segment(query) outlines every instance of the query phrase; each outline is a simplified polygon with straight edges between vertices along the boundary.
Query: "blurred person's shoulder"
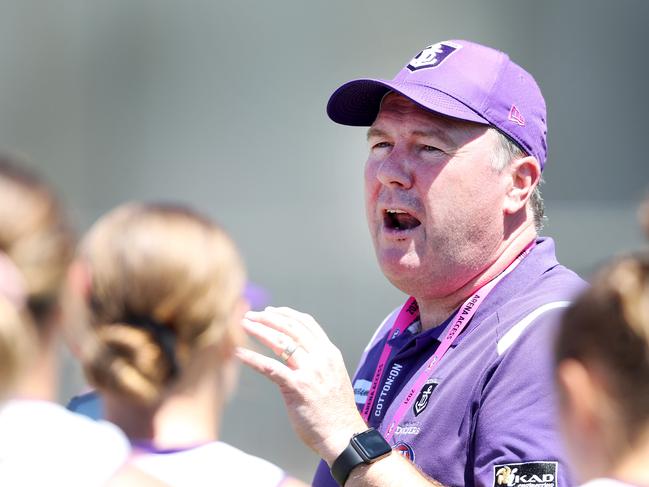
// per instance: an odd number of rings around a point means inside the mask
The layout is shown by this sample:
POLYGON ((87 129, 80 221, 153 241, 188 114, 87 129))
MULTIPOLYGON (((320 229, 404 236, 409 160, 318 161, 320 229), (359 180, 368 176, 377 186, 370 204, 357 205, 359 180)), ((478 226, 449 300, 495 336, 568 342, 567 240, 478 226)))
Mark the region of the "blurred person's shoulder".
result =
POLYGON ((132 460, 132 464, 144 472, 155 477, 172 486, 196 485, 191 479, 201 479, 201 484, 210 485, 222 484, 227 485, 255 485, 261 487, 273 487, 282 485, 290 479, 281 468, 268 461, 245 452, 224 442, 216 441, 188 449, 150 452, 136 451, 132 460))
POLYGON ((598 478, 589 481, 586 483, 581 485, 580 487, 634 487, 634 485, 630 484, 617 480, 609 478, 598 478))
POLYGON ((45 401, 16 399, 7 402, 0 409, 0 479, 2 484, 11 479, 21 485, 54 485, 59 482, 66 485, 102 485, 124 464, 130 453, 130 445, 126 437, 116 426, 104 421, 97 422, 69 411, 57 404, 45 401))

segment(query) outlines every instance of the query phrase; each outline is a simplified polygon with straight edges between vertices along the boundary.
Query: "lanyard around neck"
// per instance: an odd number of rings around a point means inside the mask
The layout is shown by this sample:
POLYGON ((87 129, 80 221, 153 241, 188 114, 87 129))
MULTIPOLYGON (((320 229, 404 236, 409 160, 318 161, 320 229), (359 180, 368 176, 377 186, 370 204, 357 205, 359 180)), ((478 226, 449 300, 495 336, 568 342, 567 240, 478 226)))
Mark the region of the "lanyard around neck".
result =
MULTIPOLYGON (((467 326, 479 307, 494 287, 507 275, 515 269, 518 265, 531 251, 534 246, 535 242, 531 242, 523 251, 506 269, 471 295, 460 307, 449 323, 441 336, 444 337, 435 351, 428 361, 397 409, 384 435, 388 442, 393 436, 397 426, 403 418, 412 402, 416 397, 416 391, 420 389, 432 375, 455 340, 467 326)), ((415 298, 410 297, 403 306, 390 330, 377 364, 368 393, 366 402, 361 412, 362 417, 367 422, 374 407, 379 384, 392 351, 390 340, 401 334, 413 323, 419 318, 419 308, 415 298)))

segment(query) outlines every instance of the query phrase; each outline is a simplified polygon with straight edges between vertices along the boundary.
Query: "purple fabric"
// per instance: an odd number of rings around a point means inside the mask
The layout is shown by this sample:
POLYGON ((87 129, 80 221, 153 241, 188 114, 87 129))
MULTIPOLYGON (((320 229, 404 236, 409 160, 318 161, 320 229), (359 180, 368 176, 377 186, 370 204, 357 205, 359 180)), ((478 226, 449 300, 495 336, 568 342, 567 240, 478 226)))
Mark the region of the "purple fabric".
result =
POLYGON ((166 455, 192 450, 206 445, 210 443, 209 441, 199 443, 194 445, 174 448, 160 448, 156 447, 152 441, 132 441, 131 444, 134 450, 139 454, 147 453, 151 454, 166 455))
POLYGON ((264 288, 258 285, 251 282, 247 282, 244 291, 244 296, 248 302, 252 310, 257 311, 261 310, 269 304, 270 300, 270 295, 268 291, 264 288))
MULTIPOLYGON (((429 476, 448 486, 494 486, 494 466, 530 462, 558 462, 558 486, 573 485, 565 461, 558 432, 552 365, 552 342, 561 309, 546 312, 534 320, 503 354, 498 355, 497 344, 511 328, 544 304, 569 300, 584 286, 584 282, 573 272, 557 263, 552 239, 540 239, 530 255, 492 291, 434 374, 436 384, 429 395, 425 408, 415 415, 414 406, 405 417, 393 439, 393 446, 416 464, 429 476)), ((434 336, 422 335, 421 344, 408 339, 386 365, 387 372, 392 368, 396 357, 403 368, 400 374, 403 378, 393 392, 408 389, 407 383, 414 380, 417 369, 431 353, 437 342, 434 336)), ((378 355, 375 350, 383 347, 385 332, 368 350, 354 378, 356 397, 362 399, 358 384, 371 380, 378 355)), ((321 461, 312 484, 319 487, 336 485, 329 473, 327 465, 321 461)), ((385 399, 390 401, 383 419, 390 417, 398 407, 397 394, 392 393, 385 399)))
POLYGON ((327 108, 328 115, 334 122, 355 126, 370 126, 377 116, 382 98, 390 90, 398 92, 425 108, 440 114, 469 121, 492 125, 516 141, 527 153, 536 157, 543 169, 547 154, 546 137, 546 108, 544 99, 537 84, 531 75, 509 59, 506 53, 462 39, 442 42, 429 46, 412 59, 392 80, 374 79, 359 79, 348 82, 337 89, 330 98, 327 108))
MULTIPOLYGON (((389 405, 400 391, 403 385, 407 383, 419 368, 423 366, 440 344, 439 338, 454 315, 451 315, 443 324, 435 328, 419 333, 406 332, 388 341, 393 348, 391 355, 386 367, 391 378, 389 389, 384 386, 377 394, 376 403, 368 421, 369 426, 377 428, 384 416, 387 408, 379 407, 383 404, 389 405)), ((382 340, 381 345, 372 347, 368 352, 367 363, 376 364, 380 358, 384 341, 382 340)))

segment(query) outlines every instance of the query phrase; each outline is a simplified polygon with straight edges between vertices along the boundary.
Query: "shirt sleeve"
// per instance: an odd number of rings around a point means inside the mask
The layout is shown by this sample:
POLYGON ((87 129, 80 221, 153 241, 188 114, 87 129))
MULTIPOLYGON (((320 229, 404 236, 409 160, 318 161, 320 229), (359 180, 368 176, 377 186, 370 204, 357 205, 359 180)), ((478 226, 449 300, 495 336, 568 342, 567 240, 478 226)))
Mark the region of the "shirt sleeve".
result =
POLYGON ((339 487, 337 482, 333 478, 330 472, 329 468, 327 464, 324 460, 320 460, 313 478, 312 483, 312 487, 339 487))
POLYGON ((555 396, 553 366, 553 342, 560 310, 552 310, 538 317, 504 350, 498 350, 501 354, 480 381, 480 389, 476 393, 473 444, 469 446, 469 459, 466 477, 474 476, 469 483, 477 486, 524 485, 530 481, 551 487, 572 485, 558 429, 558 405, 555 396))

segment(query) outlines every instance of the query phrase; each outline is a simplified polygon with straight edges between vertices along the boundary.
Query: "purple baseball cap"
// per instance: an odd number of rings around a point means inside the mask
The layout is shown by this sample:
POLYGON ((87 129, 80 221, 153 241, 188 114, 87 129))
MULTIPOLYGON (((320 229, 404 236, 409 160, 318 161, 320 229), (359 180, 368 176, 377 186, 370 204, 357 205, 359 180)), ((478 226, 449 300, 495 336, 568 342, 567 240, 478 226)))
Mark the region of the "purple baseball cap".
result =
POLYGON ((527 153, 535 157, 543 168, 545 164, 547 151, 546 138, 547 133, 545 101, 537 84, 529 73, 509 59, 508 54, 473 42, 462 40, 452 40, 437 43, 427 47, 414 57, 392 80, 372 79, 357 79, 344 84, 331 95, 327 107, 328 116, 337 123, 354 126, 370 126, 378 114, 382 99, 390 90, 399 93, 428 110, 454 118, 490 125, 506 135, 520 146, 527 153))

